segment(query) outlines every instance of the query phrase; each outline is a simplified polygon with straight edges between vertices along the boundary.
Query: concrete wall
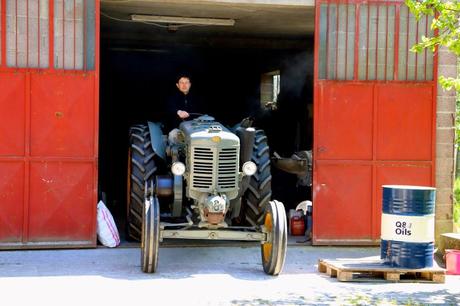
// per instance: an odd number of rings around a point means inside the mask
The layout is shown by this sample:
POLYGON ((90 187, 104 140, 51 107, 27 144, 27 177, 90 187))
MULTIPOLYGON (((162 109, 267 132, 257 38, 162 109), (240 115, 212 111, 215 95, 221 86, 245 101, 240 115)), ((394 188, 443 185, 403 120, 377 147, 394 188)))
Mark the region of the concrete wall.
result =
MULTIPOLYGON (((437 100, 437 104, 436 149, 436 185, 437 191, 435 235, 437 241, 440 234, 453 231, 453 198, 454 160, 455 119, 456 101, 456 93, 454 90, 448 91, 444 91, 438 83, 437 100)), ((457 73, 457 57, 442 47, 439 51, 438 62, 438 75, 455 77, 457 73)))

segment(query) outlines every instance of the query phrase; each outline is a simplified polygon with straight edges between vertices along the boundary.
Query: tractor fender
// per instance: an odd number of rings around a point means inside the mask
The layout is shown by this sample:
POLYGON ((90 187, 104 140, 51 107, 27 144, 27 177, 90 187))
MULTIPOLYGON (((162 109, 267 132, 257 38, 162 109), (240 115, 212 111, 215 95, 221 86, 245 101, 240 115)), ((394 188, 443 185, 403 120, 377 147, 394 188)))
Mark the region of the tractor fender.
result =
POLYGON ((160 123, 152 122, 148 122, 148 123, 150 134, 152 148, 155 154, 162 158, 164 160, 166 160, 166 146, 165 142, 163 138, 163 133, 161 129, 161 125, 160 123))

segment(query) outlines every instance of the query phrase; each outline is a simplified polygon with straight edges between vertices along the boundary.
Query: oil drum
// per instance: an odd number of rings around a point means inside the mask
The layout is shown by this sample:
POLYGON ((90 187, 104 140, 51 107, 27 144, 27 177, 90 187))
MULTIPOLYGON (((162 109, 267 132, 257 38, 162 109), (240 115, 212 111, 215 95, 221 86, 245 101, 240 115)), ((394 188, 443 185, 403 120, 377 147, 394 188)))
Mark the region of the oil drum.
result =
POLYGON ((436 189, 431 187, 394 185, 383 185, 381 229, 381 258, 388 264, 393 267, 416 269, 433 266, 434 236, 434 221, 436 189))

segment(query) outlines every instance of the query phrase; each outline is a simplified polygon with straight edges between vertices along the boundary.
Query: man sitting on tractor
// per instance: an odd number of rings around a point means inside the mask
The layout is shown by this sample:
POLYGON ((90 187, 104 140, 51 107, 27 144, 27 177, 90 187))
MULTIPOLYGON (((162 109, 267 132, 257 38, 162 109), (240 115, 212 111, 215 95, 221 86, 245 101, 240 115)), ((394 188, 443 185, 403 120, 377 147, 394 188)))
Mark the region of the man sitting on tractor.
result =
POLYGON ((198 103, 196 98, 190 91, 192 83, 190 77, 186 74, 179 74, 176 80, 176 85, 177 89, 167 102, 167 110, 169 119, 170 129, 178 127, 181 121, 186 119, 190 117, 190 114, 198 111, 198 103))

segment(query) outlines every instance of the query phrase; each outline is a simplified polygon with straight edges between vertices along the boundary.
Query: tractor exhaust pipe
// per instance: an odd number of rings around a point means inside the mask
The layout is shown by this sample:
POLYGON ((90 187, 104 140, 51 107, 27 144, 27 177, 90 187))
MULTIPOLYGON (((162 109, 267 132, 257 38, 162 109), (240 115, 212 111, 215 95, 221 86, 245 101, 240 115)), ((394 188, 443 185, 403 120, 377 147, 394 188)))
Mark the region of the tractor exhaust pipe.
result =
POLYGON ((252 156, 255 138, 255 134, 256 132, 254 128, 250 127, 247 128, 239 127, 236 131, 237 136, 240 138, 240 167, 246 162, 251 160, 251 156, 252 156))

